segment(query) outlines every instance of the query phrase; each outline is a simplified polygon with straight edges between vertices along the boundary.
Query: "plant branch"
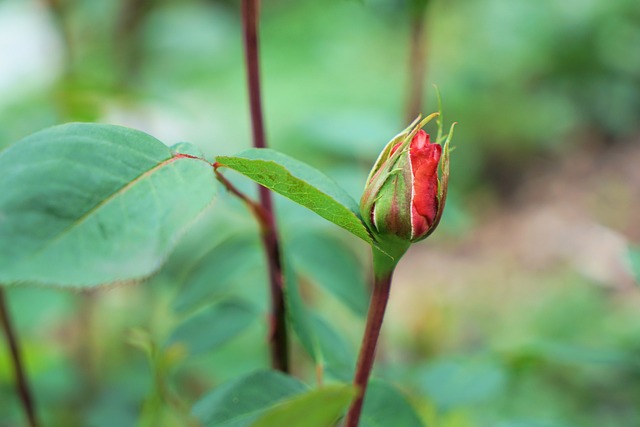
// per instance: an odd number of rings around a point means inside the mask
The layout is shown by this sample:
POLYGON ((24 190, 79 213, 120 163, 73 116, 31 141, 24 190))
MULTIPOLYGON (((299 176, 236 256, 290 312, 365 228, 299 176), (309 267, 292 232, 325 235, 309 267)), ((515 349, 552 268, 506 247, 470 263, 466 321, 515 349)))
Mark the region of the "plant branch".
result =
POLYGON ((36 418, 34 402, 32 396, 26 377, 23 365, 17 337, 12 324, 5 298, 4 290, 0 287, 0 322, 5 334, 10 353, 14 371, 16 384, 16 391, 22 404, 25 415, 27 418, 29 427, 36 427, 39 425, 36 418))
POLYGON ((344 427, 357 427, 361 414, 366 391, 373 365, 379 336, 389 296, 392 277, 393 273, 393 269, 385 274, 375 274, 373 291, 369 308, 363 340, 360 349, 354 380, 354 384, 357 388, 357 397, 353 402, 347 414, 344 427))
POLYGON ((73 62, 75 58, 75 46, 72 31, 69 20, 69 12, 73 6, 72 2, 61 0, 43 0, 44 5, 48 8, 55 23, 60 33, 64 47, 64 57, 65 77, 67 78, 71 76, 73 71, 73 62))
MULTIPOLYGON (((289 372, 288 339, 284 298, 284 278, 282 268, 281 253, 271 194, 267 188, 260 186, 259 191, 260 204, 264 214, 264 222, 262 232, 262 238, 268 264, 272 304, 270 320, 271 325, 269 338, 272 368, 285 372, 289 372)), ((260 84, 258 32, 259 10, 259 0, 242 0, 242 21, 244 40, 244 51, 245 55, 253 140, 254 147, 259 148, 267 147, 264 129, 260 84)))
POLYGON ((152 0, 125 0, 122 4, 118 17, 115 30, 114 41, 114 46, 115 54, 118 66, 118 83, 123 86, 134 86, 139 76, 141 67, 144 60, 140 30, 146 16, 150 11, 153 5, 152 0))
POLYGON ((410 33, 409 71, 406 107, 406 121, 411 122, 421 113, 423 106, 424 85, 426 72, 427 48, 425 26, 426 12, 428 0, 418 0, 410 15, 410 33))
POLYGON ((245 203, 256 218, 261 228, 263 233, 267 227, 268 228, 267 214, 261 205, 247 196, 239 190, 221 173, 217 170, 221 166, 218 162, 213 163, 214 171, 219 182, 221 182, 226 189, 235 196, 245 203))

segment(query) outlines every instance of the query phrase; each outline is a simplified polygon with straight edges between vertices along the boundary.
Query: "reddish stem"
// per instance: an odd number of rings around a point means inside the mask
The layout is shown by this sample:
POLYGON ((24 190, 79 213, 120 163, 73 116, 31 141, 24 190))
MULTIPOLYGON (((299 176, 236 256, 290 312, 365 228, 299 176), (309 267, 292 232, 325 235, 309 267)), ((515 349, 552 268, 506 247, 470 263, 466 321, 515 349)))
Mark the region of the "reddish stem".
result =
POLYGON ((426 71, 427 47, 425 29, 426 2, 425 5, 417 8, 411 15, 411 25, 409 63, 409 74, 406 113, 406 121, 411 122, 420 114, 423 106, 423 100, 424 86, 426 71))
POLYGON ((393 271, 384 275, 376 276, 367 318, 365 330, 354 377, 354 385, 357 387, 358 393, 347 414, 344 427, 357 427, 359 422, 368 383, 374 362, 376 349, 387 304, 389 297, 391 282, 393 271))
POLYGON ((118 83, 124 87, 134 85, 139 76, 144 57, 143 56, 141 28, 144 23, 145 18, 153 6, 153 1, 149 0, 127 0, 122 2, 116 24, 114 41, 115 45, 115 53, 119 68, 118 83))
MULTIPOLYGON (((264 214, 261 222, 262 230, 262 239, 268 264, 272 304, 270 320, 271 325, 269 339, 272 364, 272 368, 285 372, 289 372, 288 340, 284 299, 284 282, 281 258, 281 253, 271 194, 267 188, 259 186, 259 200, 264 214)), ((259 0, 242 0, 242 20, 244 39, 244 48, 247 72, 247 79, 252 126, 253 144, 256 148, 266 148, 266 141, 264 129, 260 84, 258 30, 259 0)))
POLYGON ((23 365, 22 359, 17 337, 12 324, 5 298, 4 291, 0 286, 0 323, 5 333, 12 360, 14 370, 16 385, 16 391, 22 404, 24 412, 30 427, 36 427, 39 425, 35 414, 35 408, 23 365))

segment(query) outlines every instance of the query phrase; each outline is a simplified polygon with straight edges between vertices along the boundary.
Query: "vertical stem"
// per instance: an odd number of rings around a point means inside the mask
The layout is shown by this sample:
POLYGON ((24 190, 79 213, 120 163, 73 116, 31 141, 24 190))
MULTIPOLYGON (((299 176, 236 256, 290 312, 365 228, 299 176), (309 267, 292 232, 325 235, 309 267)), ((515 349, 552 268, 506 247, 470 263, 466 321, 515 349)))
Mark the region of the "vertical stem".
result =
POLYGON ((425 29, 426 1, 421 6, 415 7, 410 16, 411 24, 409 64, 409 73, 406 112, 406 121, 411 122, 420 114, 423 106, 423 98, 426 69, 426 40, 425 29))
POLYGON ((266 147, 263 119, 260 81, 259 58, 258 24, 259 18, 259 0, 242 0, 242 19, 244 39, 244 49, 247 72, 247 81, 249 94, 250 110, 252 122, 253 141, 256 148, 262 148, 266 147))
POLYGON ((152 7, 152 0, 126 0, 122 5, 119 14, 115 30, 114 45, 114 54, 116 58, 118 66, 118 83, 122 87, 131 87, 136 84, 140 73, 140 69, 143 61, 140 30, 145 17, 152 7))
MULTIPOLYGON (((271 325, 269 339, 272 367, 281 371, 288 372, 289 368, 288 341, 283 288, 284 284, 280 247, 271 194, 269 190, 259 186, 259 197, 265 216, 262 226, 262 238, 268 264, 272 304, 270 320, 271 325)), ((266 148, 260 85, 259 54, 258 32, 259 0, 242 0, 242 19, 249 100, 252 125, 253 145, 257 148, 266 148)))
POLYGON ((73 62, 75 54, 75 47, 72 32, 69 23, 68 14, 72 6, 69 1, 59 0, 43 0, 44 5, 48 8, 53 18, 56 25, 59 29, 64 46, 64 54, 65 78, 69 78, 71 76, 73 69, 73 62))
POLYGON ((367 318, 365 330, 356 368, 354 379, 354 385, 358 388, 357 397, 352 404, 347 414, 344 427, 357 427, 359 422, 365 395, 369 379, 372 369, 375 357, 376 348, 389 296, 393 270, 385 274, 376 274, 373 291, 367 318))
POLYGON ((36 418, 35 409, 31 392, 28 385, 23 365, 17 337, 13 327, 5 299, 4 291, 0 286, 0 322, 5 334, 10 352, 13 365, 16 383, 16 390, 22 404, 24 412, 27 418, 29 427, 36 427, 39 425, 36 418))

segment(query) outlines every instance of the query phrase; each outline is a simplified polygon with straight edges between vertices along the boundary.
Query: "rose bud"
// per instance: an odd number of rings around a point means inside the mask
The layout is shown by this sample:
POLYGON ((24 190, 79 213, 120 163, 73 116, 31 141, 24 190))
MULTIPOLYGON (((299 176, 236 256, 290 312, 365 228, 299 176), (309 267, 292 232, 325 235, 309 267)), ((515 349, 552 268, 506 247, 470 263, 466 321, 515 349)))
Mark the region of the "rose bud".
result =
POLYGON ((362 197, 360 206, 362 217, 374 236, 380 243, 391 244, 398 247, 390 252, 404 252, 409 244, 424 239, 434 231, 441 218, 446 198, 449 169, 449 143, 452 131, 442 145, 430 141, 430 136, 421 128, 432 118, 439 114, 435 112, 420 123, 415 122, 400 134, 390 141, 381 154, 370 174, 362 197), (439 166, 441 166, 441 175, 439 176, 439 166))

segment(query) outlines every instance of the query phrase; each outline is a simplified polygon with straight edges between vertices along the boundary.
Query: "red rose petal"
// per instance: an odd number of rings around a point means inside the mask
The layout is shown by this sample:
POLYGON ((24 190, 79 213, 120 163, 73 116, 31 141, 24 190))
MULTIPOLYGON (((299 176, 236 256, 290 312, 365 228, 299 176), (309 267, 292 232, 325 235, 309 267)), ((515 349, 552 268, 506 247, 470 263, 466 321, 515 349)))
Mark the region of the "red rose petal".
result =
POLYGON ((437 144, 431 144, 429 141, 429 135, 421 129, 412 140, 410 150, 410 157, 412 166, 413 182, 412 221, 413 236, 417 237, 427 232, 433 223, 438 211, 438 200, 437 196, 438 188, 438 177, 437 170, 442 151, 442 147, 437 144))

